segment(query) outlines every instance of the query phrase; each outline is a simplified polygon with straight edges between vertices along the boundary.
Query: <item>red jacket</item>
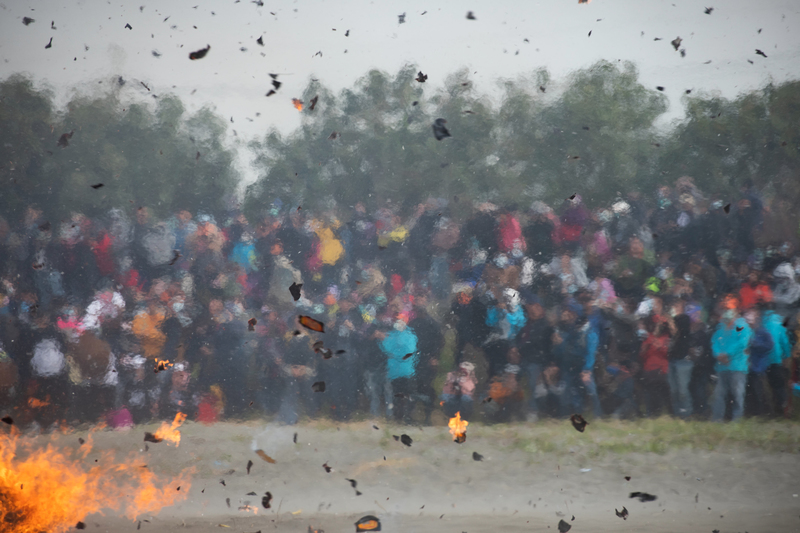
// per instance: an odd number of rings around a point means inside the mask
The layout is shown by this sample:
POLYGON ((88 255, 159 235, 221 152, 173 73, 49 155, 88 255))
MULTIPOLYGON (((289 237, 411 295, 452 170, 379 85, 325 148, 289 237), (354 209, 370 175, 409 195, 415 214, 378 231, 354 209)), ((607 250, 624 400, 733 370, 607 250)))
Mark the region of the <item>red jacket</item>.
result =
POLYGON ((665 374, 668 373, 669 365, 668 357, 669 339, 668 335, 655 336, 654 334, 650 334, 642 345, 640 354, 643 365, 643 371, 658 371, 665 374))

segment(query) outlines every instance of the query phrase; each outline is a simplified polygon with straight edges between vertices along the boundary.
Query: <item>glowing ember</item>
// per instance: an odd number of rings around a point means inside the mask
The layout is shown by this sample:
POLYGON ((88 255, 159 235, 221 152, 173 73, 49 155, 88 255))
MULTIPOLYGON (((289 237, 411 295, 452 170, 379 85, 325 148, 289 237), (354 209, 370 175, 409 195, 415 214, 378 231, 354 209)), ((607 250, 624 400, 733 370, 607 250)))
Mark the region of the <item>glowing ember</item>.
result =
POLYGON ((115 461, 113 452, 102 453, 98 459, 85 466, 84 461, 91 448, 91 438, 74 453, 68 450, 59 450, 51 443, 43 449, 35 444, 33 439, 22 438, 15 429, 11 434, 0 435, 0 523, 5 533, 62 533, 73 527, 89 515, 107 510, 121 511, 132 520, 144 513, 154 513, 187 497, 190 484, 188 471, 183 472, 178 478, 167 481, 160 480, 139 462, 131 458, 121 462, 115 461))
POLYGON ((45 400, 43 401, 38 399, 34 397, 30 397, 28 400, 28 406, 32 408, 40 408, 48 406, 50 404, 49 401, 45 400))
POLYGON ((186 414, 178 412, 175 417, 172 423, 162 422, 160 427, 153 436, 156 442, 166 441, 175 443, 178 447, 181 439, 180 433, 177 429, 186 420, 187 416, 186 414))
POLYGON ((303 109, 304 102, 301 100, 293 97, 292 102, 294 106, 298 111, 302 111, 303 109))
POLYGON ((157 373, 166 370, 174 365, 173 364, 168 360, 159 360, 157 357, 155 360, 154 372, 157 373))
POLYGON ((453 435, 455 442, 460 443, 465 442, 466 438, 466 429, 469 423, 468 421, 462 420, 460 416, 460 412, 457 412, 455 416, 449 420, 448 426, 451 434, 453 435))

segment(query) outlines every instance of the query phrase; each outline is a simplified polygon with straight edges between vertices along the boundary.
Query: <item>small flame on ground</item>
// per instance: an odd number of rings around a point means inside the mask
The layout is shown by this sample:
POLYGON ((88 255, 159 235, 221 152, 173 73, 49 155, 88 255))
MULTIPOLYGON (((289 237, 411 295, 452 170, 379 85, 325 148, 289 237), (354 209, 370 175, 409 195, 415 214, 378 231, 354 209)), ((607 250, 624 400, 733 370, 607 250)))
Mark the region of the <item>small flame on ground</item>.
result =
POLYGON ((91 437, 76 451, 57 449, 52 442, 43 448, 32 439, 20 437, 18 430, 10 434, 0 435, 0 522, 5 533, 65 532, 90 515, 105 510, 121 510, 131 520, 144 513, 155 513, 164 507, 185 499, 188 495, 191 471, 185 471, 173 480, 160 480, 148 469, 133 457, 122 461, 116 461, 112 452, 102 452, 95 463, 85 466, 84 461, 91 448, 91 437))
POLYGON ((303 109, 304 104, 302 100, 293 97, 292 102, 294 106, 298 111, 302 111, 303 109))
POLYGON ((448 426, 451 434, 453 435, 455 442, 460 443, 465 442, 466 438, 466 429, 469 423, 468 421, 462 420, 460 416, 460 412, 457 412, 455 416, 449 420, 448 426))
POLYGON ((161 426, 154 435, 156 439, 163 440, 170 442, 175 443, 176 447, 180 445, 181 435, 177 428, 183 424, 187 417, 186 414, 178 412, 175 417, 172 423, 162 422, 161 426))

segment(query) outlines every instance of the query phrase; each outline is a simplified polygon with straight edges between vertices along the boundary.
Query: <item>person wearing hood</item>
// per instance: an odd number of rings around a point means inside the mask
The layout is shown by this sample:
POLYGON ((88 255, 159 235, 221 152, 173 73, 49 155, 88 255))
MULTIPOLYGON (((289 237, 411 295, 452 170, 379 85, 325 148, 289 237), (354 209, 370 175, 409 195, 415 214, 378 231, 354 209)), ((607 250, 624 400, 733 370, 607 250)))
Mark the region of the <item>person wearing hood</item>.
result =
POLYGON ((563 392, 561 399, 561 416, 568 416, 572 413, 582 414, 586 394, 590 397, 594 416, 599 418, 602 414, 602 409, 600 403, 594 378, 594 369, 599 341, 599 336, 589 321, 580 321, 576 310, 566 307, 561 311, 561 319, 553 336, 553 354, 558 364, 563 392))
POLYGON ((773 346, 767 356, 766 377, 772 393, 773 403, 773 416, 782 416, 787 402, 787 390, 788 370, 785 365, 786 360, 791 357, 791 344, 787 330, 783 323, 783 317, 767 306, 768 310, 763 315, 762 324, 769 333, 773 341, 773 346))
POLYGON ((419 357, 418 350, 418 339, 413 329, 408 327, 404 317, 398 317, 393 324, 393 328, 390 332, 377 334, 380 339, 379 347, 385 355, 387 363, 386 368, 388 381, 391 389, 392 403, 387 411, 387 415, 393 416, 396 421, 408 424, 411 420, 410 416, 413 410, 413 403, 415 368, 419 357))
POLYGON ((738 421, 743 416, 747 374, 749 364, 747 352, 753 331, 744 319, 738 315, 736 299, 728 298, 719 323, 712 337, 712 353, 716 360, 715 370, 718 377, 711 401, 712 405, 712 421, 722 421, 725 415, 726 408, 730 397, 733 404, 732 421, 738 421))
POLYGON ((489 364, 489 374, 491 378, 501 372, 506 363, 507 352, 512 348, 515 339, 527 321, 521 302, 519 292, 507 287, 503 292, 503 300, 497 302, 495 306, 487 310, 486 325, 490 327, 492 331, 486 343, 486 354, 489 364))
POLYGON ((772 274, 777 281, 777 284, 773 292, 773 301, 777 305, 786 308, 793 306, 800 300, 800 284, 796 281, 794 269, 790 263, 784 262, 777 266, 772 274))

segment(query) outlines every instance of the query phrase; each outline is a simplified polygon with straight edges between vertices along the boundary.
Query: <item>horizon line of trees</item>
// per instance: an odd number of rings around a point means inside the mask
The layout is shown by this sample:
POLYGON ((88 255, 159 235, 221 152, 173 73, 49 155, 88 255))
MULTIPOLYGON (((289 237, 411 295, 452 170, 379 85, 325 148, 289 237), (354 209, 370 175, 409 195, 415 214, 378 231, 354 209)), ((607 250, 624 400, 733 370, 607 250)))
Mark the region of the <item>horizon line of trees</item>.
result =
POLYGON ((555 204, 578 192, 589 205, 603 205, 634 189, 650 195, 659 184, 672 184, 679 176, 690 175, 701 189, 723 199, 749 180, 765 194, 796 207, 800 200, 800 80, 766 86, 731 99, 696 92, 684 95, 687 116, 667 131, 654 126, 667 107, 665 94, 641 84, 634 64, 601 61, 568 77, 554 94, 549 73, 542 68, 525 77, 504 82, 502 100, 496 105, 476 88, 465 68, 450 75, 442 88, 430 90, 415 80, 417 68, 409 64, 393 75, 374 69, 337 94, 313 79, 304 90, 301 127, 286 135, 274 129, 236 149, 226 144, 227 121, 206 107, 191 115, 176 95, 161 96, 153 105, 125 100, 120 93, 122 79, 98 95, 73 97, 63 110, 56 109, 52 92, 37 88, 30 78, 17 74, 0 81, 0 214, 10 222, 18 220, 28 205, 35 204, 51 217, 65 217, 74 211, 97 217, 112 208, 133 210, 144 205, 162 216, 183 209, 223 216, 238 202, 237 149, 250 149, 259 178, 244 191, 243 208, 248 216, 261 216, 278 197, 286 204, 322 208, 361 202, 373 209, 387 204, 415 205, 428 196, 477 199, 525 205, 536 199, 555 204), (445 118, 452 137, 437 142, 430 127, 436 118, 445 118), (315 110, 307 104, 318 96, 315 110))

